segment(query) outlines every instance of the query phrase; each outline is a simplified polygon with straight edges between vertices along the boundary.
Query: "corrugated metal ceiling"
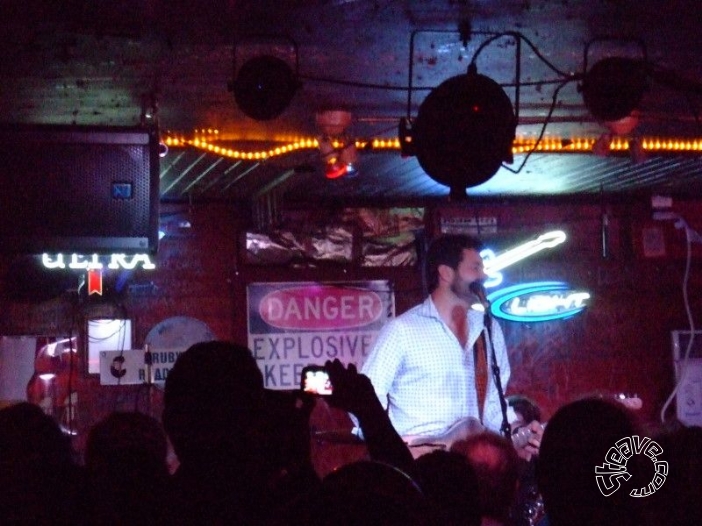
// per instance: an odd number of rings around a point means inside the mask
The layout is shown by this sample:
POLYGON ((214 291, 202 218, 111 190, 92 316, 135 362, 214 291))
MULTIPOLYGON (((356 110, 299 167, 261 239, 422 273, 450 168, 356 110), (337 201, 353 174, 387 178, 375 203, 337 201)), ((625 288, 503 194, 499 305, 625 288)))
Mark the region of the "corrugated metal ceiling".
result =
MULTIPOLYGON (((555 2, 549 0, 461 1, 431 0, 290 0, 129 0, 122 2, 75 1, 67 3, 27 0, 20 6, 11 2, 0 5, 0 75, 0 119, 6 123, 119 126, 156 123, 165 134, 193 137, 201 130, 217 129, 219 144, 251 151, 322 134, 314 122, 317 111, 331 108, 348 110, 353 118, 346 135, 364 140, 397 137, 400 117, 415 118, 426 95, 450 77, 465 74, 469 62, 502 86, 518 112, 517 137, 533 141, 543 130, 550 139, 596 138, 607 130, 585 107, 580 87, 588 66, 605 57, 644 58, 656 74, 650 78, 638 112, 639 125, 627 137, 701 139, 702 56, 699 52, 699 1, 673 0, 664 3, 654 0, 555 2), (243 64, 260 55, 276 56, 290 65, 300 86, 280 116, 263 121, 248 117, 235 102, 230 89, 243 64)), ((443 200, 450 194, 447 188, 434 182, 412 157, 404 158, 397 152, 360 152, 357 176, 328 181, 324 176, 319 152, 309 149, 261 161, 234 160, 192 147, 173 147, 161 161, 161 192, 163 201, 223 200, 249 203, 265 197, 292 203, 358 201, 443 200)), ((692 196, 700 195, 702 173, 699 150, 689 156, 663 156, 651 151, 647 160, 635 163, 626 155, 534 153, 519 174, 502 168, 485 184, 468 187, 468 198, 588 196, 597 193, 617 195, 662 192, 692 196)), ((511 168, 519 166, 523 157, 517 156, 511 168)))

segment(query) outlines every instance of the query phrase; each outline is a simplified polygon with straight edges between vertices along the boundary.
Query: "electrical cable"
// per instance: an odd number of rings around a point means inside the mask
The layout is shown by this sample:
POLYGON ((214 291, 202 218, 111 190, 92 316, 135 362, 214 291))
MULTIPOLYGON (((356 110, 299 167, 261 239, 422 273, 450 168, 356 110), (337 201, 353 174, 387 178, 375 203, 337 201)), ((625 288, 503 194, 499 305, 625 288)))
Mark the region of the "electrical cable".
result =
MULTIPOLYGON (((397 85, 383 84, 367 83, 359 81, 350 81, 326 77, 300 75, 301 79, 313 82, 325 83, 342 86, 362 88, 363 89, 373 89, 389 91, 408 91, 411 89, 417 91, 430 91, 438 86, 417 86, 411 87, 404 85, 397 85)), ((519 83, 513 82, 499 83, 500 86, 504 88, 516 87, 517 85, 526 86, 536 86, 554 84, 558 84, 564 81, 563 77, 554 79, 548 79, 528 81, 519 83)), ((572 78, 577 81, 577 76, 572 78)))
POLYGON ((545 58, 538 49, 535 44, 520 32, 513 32, 507 31, 492 36, 481 43, 474 53, 470 64, 474 64, 481 52, 490 44, 496 40, 505 36, 510 36, 514 38, 525 42, 532 50, 539 59, 548 67, 557 74, 563 77, 569 78, 571 80, 576 80, 576 76, 566 72, 562 71, 545 58))
POLYGON ((551 105, 542 125, 540 132, 534 145, 525 155, 520 165, 517 169, 513 169, 508 166, 503 164, 501 167, 515 174, 519 173, 524 167, 529 158, 537 149, 543 139, 547 127, 556 108, 558 95, 561 89, 572 81, 569 79, 563 81, 554 91, 551 105))
MULTIPOLYGON (((73 375, 75 368, 75 360, 73 346, 73 341, 74 339, 72 326, 69 330, 68 339, 69 351, 69 362, 67 388, 67 393, 66 405, 64 409, 64 413, 65 417, 67 434, 71 437, 78 432, 73 427, 74 415, 77 410, 74 406, 73 397, 73 375)), ((77 401, 77 394, 76 396, 76 403, 77 401)))
POLYGON ((662 406, 660 413, 661 424, 665 424, 665 413, 672 402, 675 398, 684 379, 689 362, 689 358, 695 339, 695 325, 689 302, 688 291, 688 287, 692 257, 692 235, 698 236, 698 234, 692 230, 682 218, 679 218, 675 228, 684 228, 686 236, 686 260, 682 286, 682 292, 684 305, 688 321, 690 336, 679 369, 679 377, 671 393, 662 406))

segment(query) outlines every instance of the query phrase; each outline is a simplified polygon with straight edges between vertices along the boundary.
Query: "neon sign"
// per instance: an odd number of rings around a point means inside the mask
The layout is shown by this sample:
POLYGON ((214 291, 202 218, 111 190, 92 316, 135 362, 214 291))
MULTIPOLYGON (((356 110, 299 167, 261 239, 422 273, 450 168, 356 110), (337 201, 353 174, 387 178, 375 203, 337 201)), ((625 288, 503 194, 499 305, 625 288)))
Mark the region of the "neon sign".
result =
POLYGON ((69 256, 62 254, 58 254, 54 256, 44 253, 42 256, 42 262, 45 268, 52 269, 97 270, 105 267, 115 270, 119 269, 132 270, 139 266, 143 269, 148 270, 154 270, 156 267, 147 254, 136 254, 132 255, 120 254, 114 254, 107 256, 102 256, 97 254, 93 254, 89 256, 77 254, 72 254, 69 256), (106 265, 102 262, 106 260, 106 265))
POLYGON ((502 283, 503 277, 500 271, 522 260, 543 250, 554 247, 563 243, 566 239, 566 235, 563 231, 558 230, 545 233, 534 239, 502 252, 496 255, 491 249, 482 250, 481 255, 484 259, 485 273, 489 276, 484 286, 488 288, 494 287, 502 283))
POLYGON ((547 281, 521 284, 505 288, 489 294, 487 299, 490 303, 490 311, 494 316, 507 320, 521 322, 528 322, 549 321, 569 318, 584 310, 587 306, 587 300, 591 297, 588 292, 573 290, 566 282, 547 281))

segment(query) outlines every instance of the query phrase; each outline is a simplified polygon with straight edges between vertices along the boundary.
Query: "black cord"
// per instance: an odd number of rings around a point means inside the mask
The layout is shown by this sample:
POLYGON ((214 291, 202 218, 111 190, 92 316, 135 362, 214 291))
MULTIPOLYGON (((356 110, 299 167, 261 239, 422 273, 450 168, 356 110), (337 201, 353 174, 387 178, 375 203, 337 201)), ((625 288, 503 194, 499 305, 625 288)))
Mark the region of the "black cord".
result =
MULTIPOLYGON (((320 77, 305 75, 300 75, 299 77, 304 80, 327 83, 338 85, 362 88, 367 89, 376 89, 390 91, 406 91, 410 89, 406 86, 402 86, 382 84, 367 83, 358 81, 349 81, 324 77, 320 77)), ((413 89, 430 91, 436 86, 423 86, 425 87, 413 88, 413 89)))
POLYGON ((510 36, 514 38, 525 42, 534 52, 537 57, 553 71, 562 77, 572 77, 571 74, 560 70, 543 56, 534 43, 529 40, 526 36, 519 32, 504 32, 491 37, 481 43, 481 44, 474 53, 470 63, 473 63, 477 60, 478 56, 488 45, 496 40, 505 36, 510 36))
POLYGON ((698 129, 702 134, 702 123, 700 120, 699 112, 692 99, 689 94, 685 94, 685 97, 698 129))
POLYGON ((520 165, 516 170, 509 167, 503 164, 502 168, 516 174, 522 170, 530 156, 535 152, 543 139, 547 126, 551 119, 557 103, 558 94, 562 88, 575 79, 568 79, 561 82, 561 83, 554 91, 551 105, 541 128, 539 135, 532 149, 527 152, 520 165))
MULTIPOLYGON (((73 388, 73 373, 75 369, 75 364, 73 348, 73 329, 72 326, 69 330, 68 338, 69 352, 69 366, 67 387, 68 395, 66 406, 64 410, 67 412, 66 419, 66 429, 67 427, 69 437, 72 437, 74 433, 73 423, 74 407, 72 394, 73 388)), ((77 339, 76 344, 77 346, 77 339)))

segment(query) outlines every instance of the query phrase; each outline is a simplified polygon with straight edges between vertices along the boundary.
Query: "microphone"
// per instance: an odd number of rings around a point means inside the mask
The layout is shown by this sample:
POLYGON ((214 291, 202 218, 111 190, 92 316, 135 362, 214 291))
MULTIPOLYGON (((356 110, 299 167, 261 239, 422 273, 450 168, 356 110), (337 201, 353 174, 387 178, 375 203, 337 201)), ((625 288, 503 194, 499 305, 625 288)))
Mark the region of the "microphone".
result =
MULTIPOLYGON (((477 310, 482 310, 487 318, 489 316, 490 304, 487 298, 485 288, 482 282, 478 281, 475 281, 469 284, 469 289, 479 302, 479 306, 477 310)), ((475 305, 471 307, 475 309, 475 305)))

